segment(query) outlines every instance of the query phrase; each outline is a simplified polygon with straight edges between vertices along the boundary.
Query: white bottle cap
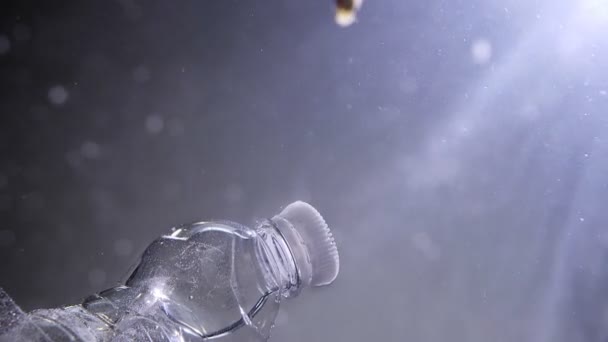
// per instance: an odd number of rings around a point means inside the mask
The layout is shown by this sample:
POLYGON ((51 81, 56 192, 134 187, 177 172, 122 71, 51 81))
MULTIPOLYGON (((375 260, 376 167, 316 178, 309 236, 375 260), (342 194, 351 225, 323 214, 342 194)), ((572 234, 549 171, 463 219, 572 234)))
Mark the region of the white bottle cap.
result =
POLYGON ((309 204, 301 201, 297 201, 290 204, 282 211, 272 219, 287 242, 296 262, 299 275, 303 285, 309 285, 316 286, 327 285, 333 282, 339 273, 339 257, 337 248, 331 232, 323 218, 317 210, 309 204))

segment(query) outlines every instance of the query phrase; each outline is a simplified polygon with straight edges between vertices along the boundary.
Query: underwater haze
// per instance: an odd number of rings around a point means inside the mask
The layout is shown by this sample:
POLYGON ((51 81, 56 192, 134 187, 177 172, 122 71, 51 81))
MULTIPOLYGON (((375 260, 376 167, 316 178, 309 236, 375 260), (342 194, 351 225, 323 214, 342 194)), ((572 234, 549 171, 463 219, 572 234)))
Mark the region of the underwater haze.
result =
POLYGON ((336 25, 332 0, 193 0, 8 1, 0 16, 0 284, 24 310, 78 303, 88 294, 116 285, 150 242, 178 224, 208 219, 226 219, 248 224, 275 214, 284 204, 303 199, 318 208, 332 229, 340 254, 340 274, 332 286, 304 291, 297 298, 284 301, 270 341, 569 342, 604 342, 608 340, 608 6, 608 1, 365 0, 358 14, 358 21, 347 28, 336 25))

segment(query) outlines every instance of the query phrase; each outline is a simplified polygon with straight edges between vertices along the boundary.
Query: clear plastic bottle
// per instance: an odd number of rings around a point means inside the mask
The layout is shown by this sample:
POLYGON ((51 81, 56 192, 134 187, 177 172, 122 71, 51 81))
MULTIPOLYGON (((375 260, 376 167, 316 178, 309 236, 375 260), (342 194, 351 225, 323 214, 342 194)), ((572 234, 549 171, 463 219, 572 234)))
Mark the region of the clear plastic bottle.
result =
POLYGON ((125 284, 88 297, 81 305, 47 310, 37 310, 12 321, 11 329, 6 329, 0 340, 55 341, 219 341, 267 341, 281 300, 298 294, 304 287, 330 284, 336 277, 339 269, 338 252, 330 231, 320 214, 309 204, 295 201, 273 218, 263 222, 253 229, 233 222, 205 222, 186 225, 173 229, 171 234, 158 238, 146 250, 125 284))

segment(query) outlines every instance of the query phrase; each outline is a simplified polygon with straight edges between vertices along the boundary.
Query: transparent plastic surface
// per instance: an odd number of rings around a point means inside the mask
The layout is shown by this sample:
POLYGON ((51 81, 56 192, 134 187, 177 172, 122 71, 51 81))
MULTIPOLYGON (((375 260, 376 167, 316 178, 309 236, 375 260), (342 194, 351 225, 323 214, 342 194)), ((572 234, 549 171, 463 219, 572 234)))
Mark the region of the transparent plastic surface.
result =
POLYGON ((205 222, 186 225, 173 229, 169 235, 162 236, 151 243, 124 284, 90 296, 80 305, 23 313, 5 293, 0 290, 0 341, 189 341, 250 342, 268 340, 282 298, 298 295, 302 287, 311 286, 311 279, 322 279, 316 285, 328 284, 337 276, 339 265, 337 250, 329 229, 320 214, 309 204, 297 201, 289 205, 278 215, 252 229, 233 222, 205 222))
POLYGON ((155 240, 144 252, 140 261, 125 284, 88 297, 82 305, 50 310, 38 310, 25 315, 1 337, 3 341, 27 340, 32 341, 203 341, 267 341, 282 298, 298 287, 297 269, 290 253, 278 230, 271 224, 263 225, 254 230, 235 223, 223 222, 219 223, 198 223, 177 228, 171 234, 155 240))

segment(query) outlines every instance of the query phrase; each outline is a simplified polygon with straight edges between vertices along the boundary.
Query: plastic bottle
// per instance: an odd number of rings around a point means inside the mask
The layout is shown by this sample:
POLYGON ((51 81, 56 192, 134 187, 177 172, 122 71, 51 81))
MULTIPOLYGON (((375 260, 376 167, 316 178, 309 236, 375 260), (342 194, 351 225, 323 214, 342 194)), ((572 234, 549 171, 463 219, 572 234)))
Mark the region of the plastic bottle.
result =
POLYGON ((125 284, 88 297, 82 304, 63 308, 38 310, 25 314, 0 299, 0 340, 7 341, 216 341, 267 341, 282 298, 294 297, 307 287, 330 284, 336 277, 339 270, 338 252, 330 231, 320 214, 309 203, 295 202, 286 207, 281 213, 252 229, 233 222, 205 222, 186 225, 173 229, 171 234, 161 237, 151 243, 125 284))

